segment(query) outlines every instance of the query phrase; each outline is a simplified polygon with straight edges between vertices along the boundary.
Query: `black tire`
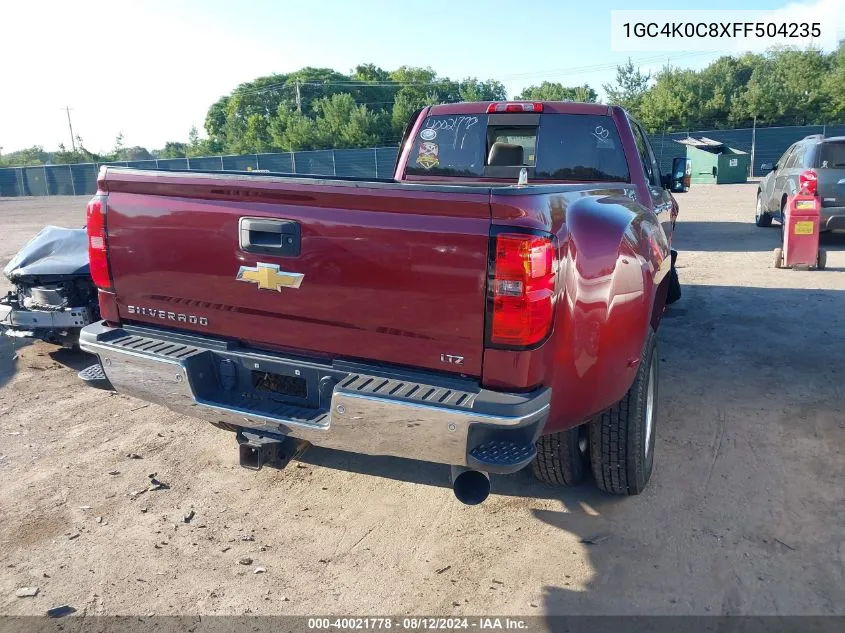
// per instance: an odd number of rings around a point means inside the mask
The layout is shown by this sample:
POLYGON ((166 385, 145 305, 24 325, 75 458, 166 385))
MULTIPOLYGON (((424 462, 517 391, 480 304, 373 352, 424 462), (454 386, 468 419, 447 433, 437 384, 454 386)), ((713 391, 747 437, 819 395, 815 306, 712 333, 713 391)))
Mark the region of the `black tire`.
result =
POLYGON ((755 215, 755 224, 759 227, 767 227, 771 226, 773 218, 772 218, 771 214, 763 210, 763 205, 760 193, 758 191, 755 215))
POLYGON ((627 394, 611 408, 595 418, 589 424, 590 459, 597 486, 605 492, 621 495, 637 495, 645 489, 653 470, 656 427, 659 377, 659 363, 655 333, 650 329, 644 347, 635 379, 627 394))
POLYGON ((573 486, 582 482, 587 471, 589 464, 587 430, 586 424, 566 430, 540 437, 536 443, 537 455, 532 463, 532 470, 537 479, 548 484, 563 486, 573 486))
POLYGON ((819 249, 817 259, 817 270, 824 270, 826 267, 826 251, 823 249, 819 249))
POLYGON ((673 265, 670 271, 666 301, 667 305, 672 304, 679 300, 682 294, 681 287, 676 268, 673 265))

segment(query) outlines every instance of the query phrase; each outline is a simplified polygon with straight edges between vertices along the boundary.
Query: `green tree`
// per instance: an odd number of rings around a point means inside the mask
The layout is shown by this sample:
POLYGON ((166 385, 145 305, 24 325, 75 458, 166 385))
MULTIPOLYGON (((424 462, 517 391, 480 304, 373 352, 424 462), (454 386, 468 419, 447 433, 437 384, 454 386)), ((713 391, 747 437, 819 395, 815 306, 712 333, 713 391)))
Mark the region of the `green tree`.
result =
POLYGON ((76 142, 79 149, 75 149, 68 150, 63 143, 58 143, 58 150, 51 155, 51 162, 57 164, 74 164, 88 162, 92 162, 91 157, 82 146, 82 140, 77 135, 76 142))
POLYGON ((312 113, 314 101, 340 93, 349 92, 353 89, 352 78, 331 69, 306 67, 290 74, 288 82, 291 87, 293 98, 293 105, 296 105, 296 87, 299 86, 299 107, 303 113, 312 113))
POLYGON ((125 160, 121 158, 124 147, 124 137, 121 131, 117 136, 115 140, 114 147, 112 153, 111 160, 125 160))
POLYGON ((638 67, 635 67, 630 57, 625 65, 617 66, 616 75, 616 80, 614 84, 603 84, 603 88, 608 97, 609 103, 622 106, 637 117, 641 101, 648 88, 650 78, 650 74, 643 74, 638 67))
MULTIPOLYGON (((449 100, 449 92, 453 87, 447 82, 438 82, 434 69, 403 66, 390 73, 390 78, 399 85, 395 98, 391 114, 391 140, 399 139, 406 124, 412 113, 420 108, 449 100)), ((457 94, 453 101, 459 100, 459 87, 455 84, 454 89, 457 94)))
POLYGON ((6 154, 3 157, 4 164, 8 166, 35 166, 43 164, 47 161, 48 156, 42 146, 35 145, 31 147, 6 154))
POLYGON ((373 112, 390 112, 392 106, 399 87, 391 80, 389 72, 372 64, 364 64, 356 67, 350 78, 355 84, 351 86, 349 92, 357 104, 366 106, 373 112))
MULTIPOLYGON (((228 95, 222 97, 209 108, 204 123, 210 142, 229 154, 277 150, 316 149, 326 147, 359 147, 366 143, 377 145, 393 144, 397 141, 411 113, 422 106, 464 100, 500 100, 506 98, 504 86, 498 81, 469 78, 460 81, 438 76, 433 69, 403 66, 391 72, 372 64, 360 64, 348 76, 325 68, 306 68, 284 75, 272 75, 239 85, 228 95)), ((197 144, 189 142, 189 149, 197 144)))
POLYGON ((574 101, 581 102, 598 102, 598 94, 588 84, 584 84, 575 88, 574 101))
POLYGON ((743 126, 751 122, 736 107, 739 98, 745 90, 755 68, 765 60, 762 55, 747 53, 740 57, 724 56, 717 59, 699 73, 701 81, 700 110, 699 117, 710 127, 734 127, 743 126))
POLYGON ((832 55, 830 61, 830 69, 823 81, 823 90, 825 94, 826 108, 824 114, 827 119, 833 121, 845 121, 845 40, 841 40, 837 50, 832 55))
POLYGON ((656 74, 654 86, 641 97, 636 114, 648 131, 653 132, 664 130, 671 131, 702 126, 700 114, 700 77, 692 70, 668 68, 656 74))
POLYGON ((736 115, 750 119, 756 116, 758 125, 802 125, 821 122, 829 108, 824 78, 830 74, 832 58, 816 50, 803 51, 784 49, 774 49, 766 55, 765 60, 754 69, 743 93, 736 101, 736 115))
POLYGON ((538 86, 530 86, 526 88, 516 97, 518 100, 533 101, 540 101, 544 100, 555 101, 563 101, 568 100, 582 102, 596 102, 598 98, 597 93, 588 84, 572 87, 567 87, 555 82, 544 81, 538 86))
POLYGON ((437 103, 436 95, 430 93, 425 95, 409 94, 398 94, 394 103, 391 115, 391 128, 392 134, 390 140, 392 142, 398 142, 412 114, 419 109, 425 106, 437 103))
POLYGON ((80 162, 77 158, 76 152, 72 151, 68 151, 63 143, 58 143, 58 150, 53 155, 52 162, 59 164, 70 164, 80 162))
POLYGON ((317 101, 314 105, 314 110, 317 114, 316 123, 316 133, 320 146, 338 148, 372 147, 378 143, 380 118, 363 105, 357 105, 350 94, 337 94, 317 101))
POLYGON ((157 152, 157 157, 162 159, 177 158, 184 158, 187 154, 188 145, 186 143, 167 141, 163 149, 157 152))
POLYGON ((249 118, 256 115, 263 118, 268 122, 273 117, 281 104, 287 104, 290 108, 295 102, 295 89, 288 83, 289 75, 273 74, 237 86, 230 95, 222 97, 210 107, 205 120, 205 127, 210 141, 216 143, 228 153, 248 153, 261 136, 261 126, 254 118, 250 131, 250 139, 246 137, 249 118))
POLYGON ((154 158, 150 152, 146 148, 138 146, 132 146, 134 147, 124 148, 121 153, 121 160, 132 161, 151 160, 154 158))
POLYGON ((222 153, 222 144, 215 140, 210 138, 201 138, 196 127, 192 126, 189 131, 187 144, 181 143, 175 144, 182 147, 173 149, 177 150, 181 149, 181 156, 189 156, 187 157, 217 155, 222 153))
POLYGON ((500 81, 483 81, 476 78, 463 79, 459 84, 459 96, 461 101, 504 101, 507 97, 505 87, 500 81))
POLYGON ((269 124, 268 118, 257 114, 251 114, 246 121, 242 146, 245 150, 251 153, 263 153, 268 152, 273 148, 271 135, 268 128, 269 124))
POLYGON ((284 106, 280 106, 278 116, 271 121, 269 129, 275 147, 285 151, 296 151, 316 149, 320 148, 317 132, 317 125, 315 120, 297 111, 290 112, 284 106))
POLYGON ((221 143, 225 142, 225 134, 224 129, 226 124, 228 109, 229 96, 223 96, 218 101, 211 105, 206 115, 204 126, 209 138, 217 141, 221 143))

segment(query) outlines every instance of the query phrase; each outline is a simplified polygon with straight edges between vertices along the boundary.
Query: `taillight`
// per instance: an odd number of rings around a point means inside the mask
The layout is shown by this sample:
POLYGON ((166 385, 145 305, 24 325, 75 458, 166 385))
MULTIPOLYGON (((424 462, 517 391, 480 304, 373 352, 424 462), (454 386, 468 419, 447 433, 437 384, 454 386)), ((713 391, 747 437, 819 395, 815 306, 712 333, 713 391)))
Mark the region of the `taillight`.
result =
POLYGON ((543 112, 543 104, 535 102, 513 102, 507 103, 502 102, 488 104, 487 113, 497 113, 528 112, 543 112))
POLYGON ((815 171, 811 170, 806 170, 799 175, 799 188, 801 192, 811 195, 816 195, 817 189, 817 175, 815 171))
POLYGON ((106 222, 107 204, 107 197, 98 195, 92 198, 86 209, 86 227, 88 238, 89 265, 91 278, 96 287, 103 289, 111 289, 112 285, 108 259, 106 222))
POLYGON ((494 345, 521 347, 531 346, 543 340, 550 332, 552 325, 556 267, 556 258, 554 244, 551 238, 524 234, 503 234, 495 236, 495 249, 491 282, 488 291, 491 303, 489 342, 494 345))

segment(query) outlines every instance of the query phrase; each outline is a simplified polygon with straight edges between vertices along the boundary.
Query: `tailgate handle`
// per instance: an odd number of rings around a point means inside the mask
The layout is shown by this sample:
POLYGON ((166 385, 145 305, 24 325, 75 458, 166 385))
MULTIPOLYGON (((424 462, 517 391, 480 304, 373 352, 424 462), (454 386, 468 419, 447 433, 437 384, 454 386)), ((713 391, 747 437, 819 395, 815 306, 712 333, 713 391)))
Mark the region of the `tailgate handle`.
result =
POLYGON ((289 220, 281 220, 262 218, 252 218, 242 217, 239 222, 239 243, 241 250, 246 252, 271 254, 279 256, 296 257, 300 255, 300 244, 301 234, 299 222, 289 220))

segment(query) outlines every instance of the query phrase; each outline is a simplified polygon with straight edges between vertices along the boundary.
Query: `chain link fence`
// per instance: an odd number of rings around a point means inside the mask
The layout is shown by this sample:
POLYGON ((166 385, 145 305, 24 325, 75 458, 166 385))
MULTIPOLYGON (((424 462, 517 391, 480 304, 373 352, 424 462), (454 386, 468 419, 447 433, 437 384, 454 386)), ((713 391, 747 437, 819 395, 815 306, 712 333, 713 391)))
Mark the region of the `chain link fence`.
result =
MULTIPOLYGON (((392 178, 398 150, 395 146, 363 149, 329 150, 163 159, 119 162, 4 168, 0 169, 0 196, 91 195, 96 192, 96 178, 101 164, 107 164, 134 167, 179 170, 233 170, 237 171, 260 170, 292 174, 332 176, 350 176, 366 178, 392 178)), ((669 172, 673 157, 685 155, 685 147, 675 142, 688 136, 712 138, 729 146, 752 154, 751 176, 761 176, 761 163, 774 163, 793 142, 812 134, 823 134, 827 137, 845 135, 845 124, 734 129, 726 130, 694 130, 651 135, 650 140, 663 172, 669 172)))
POLYGON ((101 165, 116 165, 143 169, 198 170, 208 171, 225 170, 241 171, 260 170, 290 174, 333 176, 347 176, 367 178, 392 178, 399 148, 388 147, 344 150, 325 150, 279 153, 197 157, 132 161, 126 161, 4 168, 0 169, 0 196, 93 195, 97 187, 97 175, 101 165))

